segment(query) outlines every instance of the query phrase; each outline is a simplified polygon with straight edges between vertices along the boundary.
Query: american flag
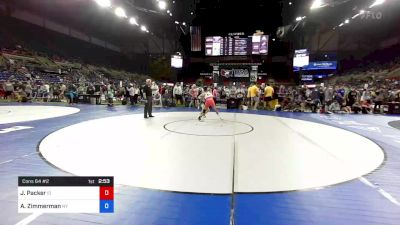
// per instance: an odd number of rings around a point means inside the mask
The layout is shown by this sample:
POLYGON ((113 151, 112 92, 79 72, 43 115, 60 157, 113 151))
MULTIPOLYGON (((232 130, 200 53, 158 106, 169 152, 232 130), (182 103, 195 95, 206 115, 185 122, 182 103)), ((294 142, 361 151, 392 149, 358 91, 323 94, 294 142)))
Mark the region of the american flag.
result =
POLYGON ((192 26, 190 27, 191 39, 191 51, 196 52, 202 51, 201 50, 202 48, 201 43, 202 45, 201 36, 201 27, 197 26, 192 26))

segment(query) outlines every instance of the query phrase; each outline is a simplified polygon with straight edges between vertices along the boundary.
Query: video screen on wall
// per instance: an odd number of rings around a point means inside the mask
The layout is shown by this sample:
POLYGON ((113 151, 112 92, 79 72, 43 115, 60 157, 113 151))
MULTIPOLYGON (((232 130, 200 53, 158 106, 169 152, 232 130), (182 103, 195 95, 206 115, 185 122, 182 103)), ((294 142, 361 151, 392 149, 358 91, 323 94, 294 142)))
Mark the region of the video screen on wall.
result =
POLYGON ((206 56, 234 56, 257 55, 268 55, 268 45, 269 35, 257 35, 247 36, 241 35, 239 36, 229 36, 225 37, 219 36, 212 36, 206 37, 205 42, 205 52, 206 56))
POLYGON ((295 50, 295 52, 293 62, 293 67, 298 67, 298 68, 306 66, 309 64, 309 53, 307 49, 301 49, 299 50, 295 50))
POLYGON ((176 68, 182 68, 183 64, 183 60, 182 56, 178 55, 172 55, 171 58, 171 67, 176 68))

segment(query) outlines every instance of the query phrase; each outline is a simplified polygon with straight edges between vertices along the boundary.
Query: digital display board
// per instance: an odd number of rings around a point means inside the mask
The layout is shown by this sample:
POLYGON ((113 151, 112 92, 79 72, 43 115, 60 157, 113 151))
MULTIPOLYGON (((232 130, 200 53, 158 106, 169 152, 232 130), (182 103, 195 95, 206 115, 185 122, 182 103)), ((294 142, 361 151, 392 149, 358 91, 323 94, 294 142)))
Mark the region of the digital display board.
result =
POLYGON ((171 67, 176 68, 182 68, 183 64, 183 60, 182 56, 178 55, 172 55, 171 58, 171 67))
POLYGON ((295 50, 295 52, 293 62, 293 67, 303 67, 309 64, 309 53, 307 49, 301 49, 299 50, 295 50))
MULTIPOLYGON (((313 62, 309 62, 309 64, 302 67, 303 72, 304 71, 313 70, 336 70, 337 68, 337 61, 317 61, 313 62)), ((299 67, 294 67, 294 71, 299 71, 299 67)))
POLYGON ((269 35, 255 35, 251 36, 239 35, 235 35, 233 36, 229 36, 225 37, 219 36, 212 36, 206 37, 205 42, 205 52, 206 56, 234 56, 257 55, 268 55, 268 45, 269 35))

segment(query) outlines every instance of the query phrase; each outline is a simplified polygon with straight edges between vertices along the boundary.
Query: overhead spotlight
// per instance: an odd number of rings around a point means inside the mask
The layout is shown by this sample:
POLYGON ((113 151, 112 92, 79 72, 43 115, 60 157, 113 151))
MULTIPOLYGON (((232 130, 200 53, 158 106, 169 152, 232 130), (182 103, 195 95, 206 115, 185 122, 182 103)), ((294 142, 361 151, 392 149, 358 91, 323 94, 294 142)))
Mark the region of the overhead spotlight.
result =
POLYGON ((147 29, 145 32, 149 33, 149 31, 147 29))
POLYGON ((179 22, 177 21, 175 21, 175 24, 179 24, 179 22))
POLYGON ((349 18, 348 20, 347 18, 344 23, 347 24, 350 22, 349 18))
POLYGON ((341 27, 345 24, 343 23, 342 23, 338 26, 341 27))
POLYGON ((272 41, 275 41, 277 39, 273 38, 272 41))
POLYGON ((195 12, 190 12, 190 15, 193 15, 194 13, 195 12))
POLYGON ((167 10, 168 15, 170 12, 170 10, 167 10))
POLYGON ((365 12, 365 10, 360 10, 360 14, 364 14, 365 12))
POLYGON ((173 4, 175 4, 175 1, 173 1, 173 4))
POLYGON ((324 1, 322 0, 314 0, 313 4, 311 6, 312 11, 314 9, 320 8, 325 6, 324 3, 324 1))
POLYGON ((298 17, 297 16, 296 21, 301 21, 302 19, 302 17, 298 17))
POLYGON ((118 7, 115 9, 115 13, 118 17, 123 18, 127 18, 126 14, 124 9, 120 7, 118 7))
POLYGON ((98 5, 102 7, 110 7, 111 5, 111 1, 109 0, 95 0, 98 5))
POLYGON ((181 23, 183 24, 181 25, 186 26, 186 23, 184 22, 181 23))
POLYGON ((165 10, 167 6, 167 3, 166 2, 161 0, 161 1, 158 2, 158 5, 161 10, 165 10))
POLYGON ((137 18, 131 17, 129 21, 131 23, 129 24, 135 25, 139 25, 136 19, 137 18))
POLYGON ((292 4, 292 2, 289 2, 290 7, 292 4))
POLYGON ((174 15, 171 13, 168 14, 172 17, 174 15))
POLYGON ((382 4, 387 0, 375 0, 375 2, 368 8, 371 8, 382 4))
POLYGON ((147 31, 147 29, 145 25, 142 25, 141 28, 142 31, 147 31))

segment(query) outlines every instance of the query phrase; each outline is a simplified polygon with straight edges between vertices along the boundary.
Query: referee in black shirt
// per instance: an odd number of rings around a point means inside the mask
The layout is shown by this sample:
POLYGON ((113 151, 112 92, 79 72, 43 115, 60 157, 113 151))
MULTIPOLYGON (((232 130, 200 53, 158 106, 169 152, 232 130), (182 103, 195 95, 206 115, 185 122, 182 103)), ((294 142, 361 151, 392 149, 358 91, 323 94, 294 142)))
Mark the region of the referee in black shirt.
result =
POLYGON ((142 98, 145 99, 144 117, 144 118, 153 117, 154 117, 152 114, 152 92, 151 87, 152 83, 151 79, 147 79, 146 81, 146 85, 143 87, 142 91, 143 95, 142 98))

